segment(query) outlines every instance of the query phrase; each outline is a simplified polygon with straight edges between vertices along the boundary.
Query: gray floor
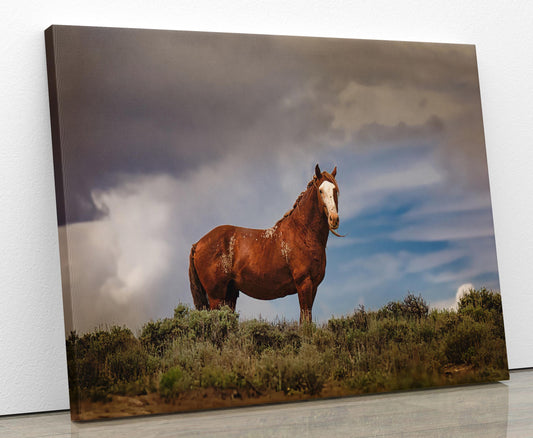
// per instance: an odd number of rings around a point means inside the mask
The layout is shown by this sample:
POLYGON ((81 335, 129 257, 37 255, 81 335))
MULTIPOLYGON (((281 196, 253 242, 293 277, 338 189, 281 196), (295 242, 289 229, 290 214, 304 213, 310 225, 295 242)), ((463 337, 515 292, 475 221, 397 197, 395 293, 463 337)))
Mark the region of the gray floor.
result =
POLYGON ((511 372, 511 381, 499 383, 347 398, 194 413, 178 414, 85 423, 71 423, 68 411, 39 414, 0 417, 0 438, 66 437, 154 437, 209 436, 225 437, 234 436, 259 437, 332 437, 337 436, 368 437, 533 437, 533 370, 511 372))

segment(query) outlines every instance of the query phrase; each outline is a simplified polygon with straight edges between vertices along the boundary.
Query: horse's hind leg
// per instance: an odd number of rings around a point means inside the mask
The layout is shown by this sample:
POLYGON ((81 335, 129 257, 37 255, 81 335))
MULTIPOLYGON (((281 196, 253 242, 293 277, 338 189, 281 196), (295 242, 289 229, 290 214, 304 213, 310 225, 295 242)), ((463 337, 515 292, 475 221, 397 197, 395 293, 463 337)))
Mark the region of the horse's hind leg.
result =
POLYGON ((219 298, 220 294, 211 294, 209 297, 209 304, 211 310, 220 308, 225 305, 229 306, 235 312, 236 302, 239 295, 239 291, 236 286, 233 280, 230 280, 225 288, 225 292, 222 294, 223 298, 219 298), (216 296, 216 298, 213 296, 214 295, 216 296))
POLYGON ((210 298, 209 301, 210 310, 213 310, 218 309, 224 305, 224 300, 220 299, 219 299, 210 298))
POLYGON ((218 309, 225 305, 227 291, 226 290, 226 285, 220 283, 209 290, 207 294, 209 301, 209 307, 211 310, 218 309))
POLYGON ((236 286, 234 281, 232 280, 228 283, 226 295, 224 302, 227 305, 231 308, 231 310, 235 311, 236 306, 236 302, 239 295, 239 291, 236 286))

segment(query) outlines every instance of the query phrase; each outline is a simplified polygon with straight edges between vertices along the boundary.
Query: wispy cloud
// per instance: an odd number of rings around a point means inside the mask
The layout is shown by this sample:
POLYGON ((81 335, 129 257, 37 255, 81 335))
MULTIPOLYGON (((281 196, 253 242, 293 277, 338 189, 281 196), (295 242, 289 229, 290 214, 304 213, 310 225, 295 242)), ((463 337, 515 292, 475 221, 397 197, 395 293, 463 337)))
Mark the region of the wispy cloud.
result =
POLYGON ((445 250, 423 254, 411 254, 406 256, 407 260, 405 271, 407 273, 415 273, 426 272, 433 269, 447 264, 460 259, 466 256, 465 252, 458 249, 447 249, 445 250))
POLYGON ((439 193, 438 196, 429 198, 421 201, 419 205, 402 215, 402 220, 408 220, 419 219, 423 216, 442 214, 469 212, 469 211, 482 210, 490 212, 491 204, 490 196, 488 191, 476 192, 461 191, 460 193, 449 193, 445 190, 444 193, 439 193))
POLYGON ((384 207, 391 196, 405 195, 407 192, 426 188, 439 183, 443 181, 443 176, 432 164, 425 159, 419 159, 402 164, 386 161, 374 164, 371 168, 363 168, 360 173, 350 172, 349 176, 343 178, 344 184, 341 190, 341 196, 339 202, 342 202, 342 218, 350 219, 369 210, 384 207))
POLYGON ((481 237, 493 236, 494 232, 492 220, 492 216, 489 210, 482 211, 465 212, 453 215, 440 215, 418 219, 404 225, 401 225, 397 231, 391 233, 390 237, 395 240, 400 241, 422 241, 426 242, 439 241, 453 241, 481 237))
POLYGON ((356 245, 362 243, 368 242, 368 239, 362 238, 351 237, 347 236, 348 237, 340 238, 331 238, 328 240, 327 247, 332 249, 337 248, 342 248, 351 246, 356 245))
MULTIPOLYGON (((428 274, 427 278, 430 282, 437 283, 455 282, 456 283, 466 283, 471 282, 483 274, 497 274, 498 270, 497 263, 494 239, 490 237, 474 239, 466 239, 456 244, 457 249, 464 253, 466 260, 460 266, 442 270, 437 273, 428 274)), ((484 286, 493 286, 484 284, 484 286)))

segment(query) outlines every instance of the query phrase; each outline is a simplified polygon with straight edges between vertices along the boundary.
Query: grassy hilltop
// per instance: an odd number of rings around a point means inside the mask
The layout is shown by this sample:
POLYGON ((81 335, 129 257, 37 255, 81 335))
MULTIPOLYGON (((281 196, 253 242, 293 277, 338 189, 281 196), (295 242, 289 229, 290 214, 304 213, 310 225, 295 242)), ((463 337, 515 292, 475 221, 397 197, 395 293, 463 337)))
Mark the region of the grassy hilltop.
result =
POLYGON ((472 291, 461 299, 457 310, 430 310, 422 298, 409 294, 403 301, 390 303, 376 311, 367 311, 361 307, 348 316, 331 319, 323 325, 308 324, 300 326, 296 322, 255 320, 239 321, 239 315, 226 308, 216 311, 198 311, 180 304, 174 311, 174 317, 146 323, 136 337, 128 328, 114 327, 79 336, 72 332, 67 340, 68 369, 71 388, 71 406, 76 418, 83 419, 174 411, 303 399, 324 396, 335 396, 507 379, 508 375, 500 294, 483 289, 472 291))

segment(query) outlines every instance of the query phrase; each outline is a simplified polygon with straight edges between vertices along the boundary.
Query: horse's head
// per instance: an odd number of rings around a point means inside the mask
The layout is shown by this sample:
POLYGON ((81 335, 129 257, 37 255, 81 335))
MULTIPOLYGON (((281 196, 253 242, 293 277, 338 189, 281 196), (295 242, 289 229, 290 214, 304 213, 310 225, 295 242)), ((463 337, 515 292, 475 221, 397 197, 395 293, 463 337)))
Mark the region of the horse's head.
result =
POLYGON ((320 205, 321 205, 328 220, 328 225, 331 232, 338 237, 344 237, 334 231, 339 227, 338 198, 339 189, 335 178, 337 170, 336 166, 331 173, 325 171, 321 171, 318 163, 315 168, 315 174, 317 191, 320 205))

